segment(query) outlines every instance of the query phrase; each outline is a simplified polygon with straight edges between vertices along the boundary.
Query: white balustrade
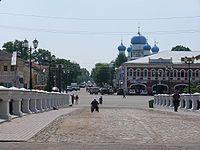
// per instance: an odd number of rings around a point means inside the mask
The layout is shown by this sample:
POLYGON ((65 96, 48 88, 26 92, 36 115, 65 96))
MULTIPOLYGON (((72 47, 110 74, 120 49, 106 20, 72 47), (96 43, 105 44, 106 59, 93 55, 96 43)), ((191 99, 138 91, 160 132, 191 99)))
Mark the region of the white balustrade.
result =
POLYGON ((199 106, 199 101, 200 93, 195 93, 191 95, 192 103, 192 108, 190 109, 195 110, 199 109, 198 106, 199 108, 198 104, 199 106))
POLYGON ((11 91, 7 88, 0 86, 0 118, 2 119, 11 120, 11 114, 10 116, 9 106, 11 91))
POLYGON ((185 109, 191 109, 192 107, 192 103, 191 94, 184 94, 185 104, 185 109))
POLYGON ((22 106, 21 108, 22 96, 23 92, 19 89, 14 87, 12 87, 8 89, 11 90, 11 97, 10 97, 12 101, 12 105, 11 103, 13 109, 11 110, 13 115, 19 116, 21 117, 23 113, 22 112, 21 110, 22 106))
POLYGON ((13 115, 21 117, 23 116, 23 113, 26 114, 36 113, 54 109, 52 107, 57 108, 65 107, 70 104, 69 103, 69 95, 65 93, 49 92, 47 92, 39 90, 28 90, 23 88, 19 89, 14 87, 8 88, 1 86, 0 87, 0 119, 11 120, 12 116, 13 115))

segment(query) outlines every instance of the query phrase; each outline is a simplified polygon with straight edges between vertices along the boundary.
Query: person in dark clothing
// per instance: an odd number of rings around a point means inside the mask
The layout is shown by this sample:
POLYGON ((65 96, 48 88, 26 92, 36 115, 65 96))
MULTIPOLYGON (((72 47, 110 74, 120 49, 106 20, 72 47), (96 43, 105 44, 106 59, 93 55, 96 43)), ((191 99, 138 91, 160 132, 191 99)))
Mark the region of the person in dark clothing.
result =
POLYGON ((91 103, 91 112, 94 112, 95 109, 98 113, 99 111, 99 105, 98 107, 99 104, 97 100, 95 98, 91 103))
POLYGON ((99 100, 99 104, 102 104, 103 102, 102 96, 100 96, 99 100))
POLYGON ((176 91, 173 96, 173 97, 174 111, 177 112, 179 106, 180 100, 179 101, 180 97, 180 96, 178 92, 176 91))
POLYGON ((74 103, 74 93, 73 95, 72 93, 71 98, 72 106, 74 103))
POLYGON ((123 98, 126 98, 126 94, 124 88, 123 91, 123 98))

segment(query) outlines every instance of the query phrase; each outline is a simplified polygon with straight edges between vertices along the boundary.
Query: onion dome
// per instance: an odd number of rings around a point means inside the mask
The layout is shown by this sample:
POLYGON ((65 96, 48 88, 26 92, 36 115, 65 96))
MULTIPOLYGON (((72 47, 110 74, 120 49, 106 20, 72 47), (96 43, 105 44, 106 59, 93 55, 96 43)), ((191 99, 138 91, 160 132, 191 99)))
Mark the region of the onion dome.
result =
POLYGON ((131 52, 132 50, 132 46, 130 45, 127 49, 128 52, 131 52))
POLYGON ((151 51, 154 53, 158 53, 159 52, 159 48, 156 44, 152 47, 151 51))
POLYGON ((134 44, 132 45, 137 44, 146 44, 147 42, 146 38, 142 35, 141 35, 139 31, 138 34, 131 39, 131 44, 134 44))
POLYGON ((151 46, 147 43, 146 43, 143 48, 143 50, 150 50, 151 48, 151 46))
POLYGON ((118 50, 121 51, 125 51, 126 49, 127 48, 123 45, 122 41, 120 46, 118 46, 118 50))

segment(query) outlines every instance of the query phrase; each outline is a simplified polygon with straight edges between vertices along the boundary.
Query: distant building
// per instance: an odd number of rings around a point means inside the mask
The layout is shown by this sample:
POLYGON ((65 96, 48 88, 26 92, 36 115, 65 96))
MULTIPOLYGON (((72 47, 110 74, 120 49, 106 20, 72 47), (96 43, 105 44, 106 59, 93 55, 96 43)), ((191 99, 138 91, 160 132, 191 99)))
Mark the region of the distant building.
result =
POLYGON ((164 51, 156 54, 143 57, 135 60, 131 60, 126 62, 119 68, 120 72, 118 75, 118 82, 119 86, 129 92, 130 90, 135 92, 135 94, 144 94, 167 93, 173 93, 175 89, 181 91, 188 86, 189 82, 189 76, 191 83, 200 83, 200 60, 195 60, 194 63, 188 64, 184 62, 185 56, 192 58, 199 56, 200 52, 194 51, 164 51), (190 71, 188 70, 190 66, 190 71))
MULTIPOLYGON (((127 48, 128 56, 128 60, 133 60, 143 57, 158 53, 159 51, 159 49, 155 42, 154 46, 152 48, 148 43, 146 37, 141 34, 140 32, 140 28, 138 26, 138 31, 137 35, 133 36, 131 39, 130 43, 131 43, 129 47, 127 48)), ((121 54, 121 53, 125 55, 126 48, 123 43, 123 41, 121 41, 121 43, 118 47, 119 54, 121 54)))
MULTIPOLYGON (((30 71, 29 70, 29 63, 22 59, 17 57, 16 61, 16 65, 11 65, 11 62, 12 54, 5 52, 7 51, 0 50, 0 85, 2 85, 6 87, 12 87, 12 86, 20 88, 29 88, 30 71)), ((33 63, 32 64, 32 75, 33 87, 35 88, 39 87, 41 89, 42 87, 43 89, 47 82, 46 79, 47 65, 46 67, 33 63)))

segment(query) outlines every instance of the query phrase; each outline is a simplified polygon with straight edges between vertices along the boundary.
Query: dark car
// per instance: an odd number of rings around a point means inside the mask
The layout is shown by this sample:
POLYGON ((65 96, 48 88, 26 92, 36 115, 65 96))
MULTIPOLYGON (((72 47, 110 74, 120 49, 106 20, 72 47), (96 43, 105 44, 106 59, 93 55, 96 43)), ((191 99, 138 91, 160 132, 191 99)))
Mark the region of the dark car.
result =
POLYGON ((118 89, 117 91, 117 95, 123 95, 124 94, 124 90, 122 89, 118 89))
POLYGON ((101 88, 100 91, 101 95, 108 94, 108 89, 106 88, 101 88))
POLYGON ((89 91, 90 94, 98 94, 99 92, 99 88, 97 87, 91 87, 89 91))

